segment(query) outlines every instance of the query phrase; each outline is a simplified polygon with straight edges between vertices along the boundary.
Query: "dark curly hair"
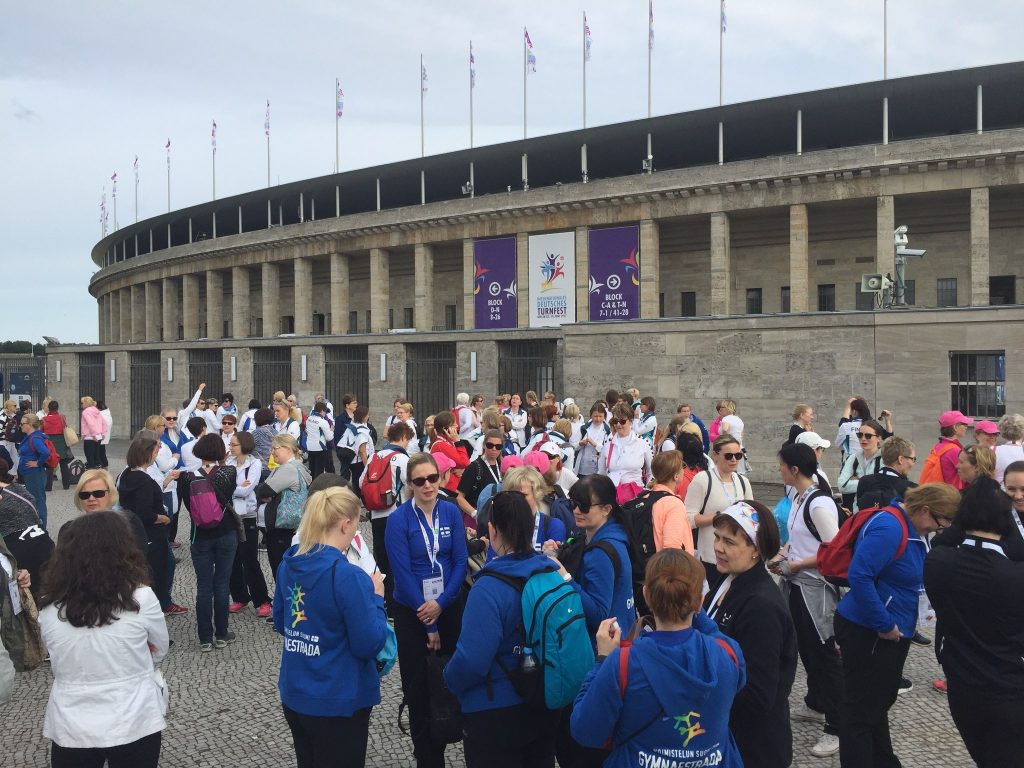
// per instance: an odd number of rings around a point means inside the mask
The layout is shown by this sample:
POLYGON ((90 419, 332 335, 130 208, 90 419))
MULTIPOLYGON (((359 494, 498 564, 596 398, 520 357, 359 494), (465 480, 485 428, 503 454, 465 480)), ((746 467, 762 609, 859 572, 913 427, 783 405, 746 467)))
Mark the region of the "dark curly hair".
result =
POLYGON ((98 627, 113 623, 121 611, 138 611, 140 607, 133 594, 138 587, 150 585, 148 565, 125 519, 117 511, 90 513, 75 519, 62 530, 55 550, 44 571, 39 605, 40 609, 52 604, 57 606, 59 617, 75 627, 98 627))

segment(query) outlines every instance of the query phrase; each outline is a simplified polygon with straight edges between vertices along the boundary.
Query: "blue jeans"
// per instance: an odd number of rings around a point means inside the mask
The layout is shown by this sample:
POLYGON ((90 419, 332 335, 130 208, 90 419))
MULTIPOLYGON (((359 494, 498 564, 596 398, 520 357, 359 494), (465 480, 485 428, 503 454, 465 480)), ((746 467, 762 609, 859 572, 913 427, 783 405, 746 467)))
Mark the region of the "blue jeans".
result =
POLYGON ((45 470, 23 468, 22 473, 25 485, 31 494, 35 502, 36 510, 41 522, 42 527, 45 529, 47 525, 47 516, 46 493, 47 474, 45 470))
POLYGON ((197 580, 197 603, 196 608, 197 626, 200 643, 210 643, 215 636, 222 639, 227 638, 228 630, 229 587, 231 573, 238 542, 237 534, 232 530, 220 536, 208 538, 197 537, 191 544, 191 555, 197 580))

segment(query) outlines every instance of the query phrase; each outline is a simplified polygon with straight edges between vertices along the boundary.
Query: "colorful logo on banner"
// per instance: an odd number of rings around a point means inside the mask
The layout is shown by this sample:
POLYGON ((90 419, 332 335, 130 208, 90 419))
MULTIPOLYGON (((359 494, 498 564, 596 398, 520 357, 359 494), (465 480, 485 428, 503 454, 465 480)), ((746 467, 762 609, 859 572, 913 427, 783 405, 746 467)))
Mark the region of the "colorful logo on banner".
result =
POLYGON ((575 292, 575 233, 566 232, 529 236, 529 279, 530 327, 555 327, 576 321, 575 292))
POLYGON ((501 238, 474 242, 474 281, 475 329, 517 328, 518 303, 516 281, 516 238, 501 238))
POLYGON ((640 317, 639 288, 640 284, 639 263, 639 226, 627 226, 605 229, 590 230, 589 235, 589 252, 590 274, 589 279, 590 321, 612 321, 636 319, 640 317))

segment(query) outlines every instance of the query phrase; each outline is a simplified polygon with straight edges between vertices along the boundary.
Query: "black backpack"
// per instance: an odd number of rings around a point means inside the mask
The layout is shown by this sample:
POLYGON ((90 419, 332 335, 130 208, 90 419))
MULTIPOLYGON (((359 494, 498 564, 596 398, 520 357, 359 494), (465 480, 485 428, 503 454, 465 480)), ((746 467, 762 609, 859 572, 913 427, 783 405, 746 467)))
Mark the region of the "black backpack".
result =
POLYGON ((3 434, 3 440, 13 443, 18 443, 22 435, 20 428, 20 412, 16 412, 15 414, 7 417, 4 425, 3 434))
POLYGON ((653 507, 656 502, 673 494, 666 491, 645 490, 623 506, 622 524, 631 545, 631 559, 634 600, 640 616, 647 615, 648 608, 643 598, 643 587, 647 563, 656 550, 654 538, 653 507))
POLYGON ((588 544, 585 537, 581 535, 566 542, 559 550, 558 559, 575 580, 579 580, 582 569, 583 559, 585 553, 595 548, 603 551, 612 562, 615 579, 619 578, 621 570, 621 561, 617 552, 611 542, 602 540, 588 544))

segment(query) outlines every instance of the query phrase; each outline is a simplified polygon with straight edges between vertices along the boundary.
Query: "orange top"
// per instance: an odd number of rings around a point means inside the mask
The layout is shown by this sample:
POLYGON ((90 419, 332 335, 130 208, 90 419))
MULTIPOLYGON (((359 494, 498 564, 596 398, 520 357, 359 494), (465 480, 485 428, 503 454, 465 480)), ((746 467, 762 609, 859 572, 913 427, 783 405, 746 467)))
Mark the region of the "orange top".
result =
POLYGON ((660 499, 653 505, 652 514, 656 552, 666 548, 678 548, 685 549, 688 553, 693 554, 694 546, 691 528, 684 504, 681 498, 675 495, 672 488, 664 485, 654 485, 651 490, 668 492, 670 495, 660 499))

